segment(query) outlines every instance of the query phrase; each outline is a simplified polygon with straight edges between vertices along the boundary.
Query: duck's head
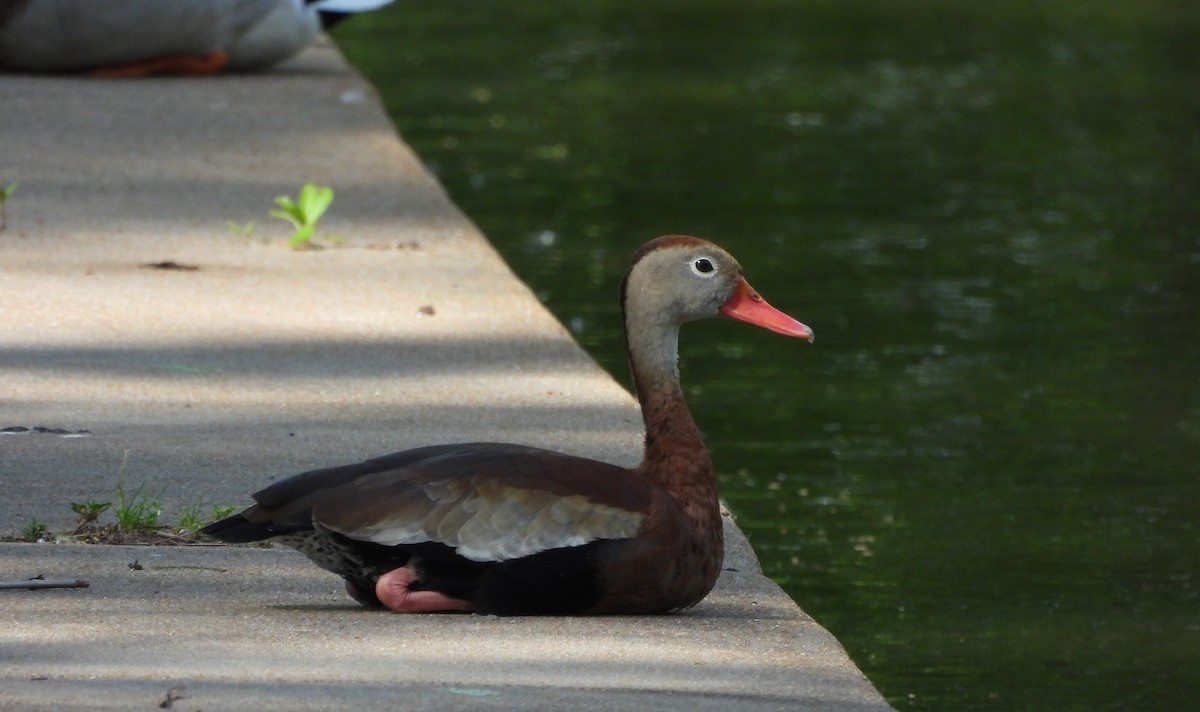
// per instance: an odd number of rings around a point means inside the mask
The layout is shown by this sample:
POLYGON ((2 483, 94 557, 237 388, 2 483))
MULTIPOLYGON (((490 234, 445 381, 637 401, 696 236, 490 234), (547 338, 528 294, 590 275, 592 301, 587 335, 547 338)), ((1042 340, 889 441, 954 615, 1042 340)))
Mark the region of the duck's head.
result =
POLYGON ((632 318, 644 323, 669 327, 700 319, 724 316, 747 322, 784 335, 814 340, 812 330, 800 322, 769 305, 748 283, 737 260, 717 245, 697 237, 669 235, 656 238, 642 246, 634 255, 622 287, 622 302, 628 324, 632 318))

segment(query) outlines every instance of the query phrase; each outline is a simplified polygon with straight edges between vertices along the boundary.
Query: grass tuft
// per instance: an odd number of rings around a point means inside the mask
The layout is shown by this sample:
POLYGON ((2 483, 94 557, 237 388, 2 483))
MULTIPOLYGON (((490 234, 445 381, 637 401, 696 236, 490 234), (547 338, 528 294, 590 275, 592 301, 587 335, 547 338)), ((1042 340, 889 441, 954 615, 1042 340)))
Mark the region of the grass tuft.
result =
POLYGON ((151 499, 143 494, 144 484, 139 486, 133 493, 127 495, 123 485, 119 483, 117 487, 117 495, 116 506, 113 511, 119 529, 126 532, 145 531, 157 528, 162 504, 156 499, 151 499))

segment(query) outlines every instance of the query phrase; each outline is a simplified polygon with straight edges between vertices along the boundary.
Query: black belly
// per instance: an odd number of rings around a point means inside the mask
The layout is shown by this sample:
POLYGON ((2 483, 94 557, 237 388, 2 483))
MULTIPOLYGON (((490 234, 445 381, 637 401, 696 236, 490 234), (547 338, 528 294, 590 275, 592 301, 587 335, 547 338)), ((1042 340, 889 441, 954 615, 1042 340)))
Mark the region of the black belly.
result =
POLYGON ((475 562, 460 556, 450 547, 437 543, 390 546, 356 540, 331 531, 310 530, 288 533, 275 540, 298 550, 319 566, 343 577, 357 592, 357 598, 367 604, 381 605, 373 592, 378 578, 389 571, 408 565, 417 573, 420 582, 413 585, 413 590, 430 590, 475 603, 477 613, 501 615, 564 615, 585 613, 595 606, 601 594, 597 581, 597 562, 607 549, 619 545, 620 541, 595 541, 581 546, 553 549, 517 559, 494 562, 475 562))

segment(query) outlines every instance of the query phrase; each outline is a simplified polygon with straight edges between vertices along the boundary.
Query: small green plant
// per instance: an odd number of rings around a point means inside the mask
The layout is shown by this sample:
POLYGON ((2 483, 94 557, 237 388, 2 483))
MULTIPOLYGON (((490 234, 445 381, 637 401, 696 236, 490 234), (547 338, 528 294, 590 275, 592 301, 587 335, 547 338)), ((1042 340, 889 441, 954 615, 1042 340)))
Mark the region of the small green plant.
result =
POLYGON ((98 502, 89 500, 83 503, 71 503, 70 506, 73 512, 79 516, 76 526, 73 532, 75 534, 79 534, 90 528, 93 528, 100 515, 111 507, 112 502, 98 502))
POLYGON ((228 219, 225 223, 230 232, 236 236, 249 239, 253 236, 255 226, 252 221, 247 222, 243 225, 228 219))
POLYGON ((206 520, 201 514, 199 506, 184 507, 180 512, 179 522, 177 528, 178 533, 185 536, 193 536, 207 523, 225 518, 237 510, 237 506, 229 505, 225 506, 213 505, 211 509, 211 517, 206 520))
POLYGON ((21 540, 28 542, 36 542, 42 539, 42 537, 48 533, 47 525, 35 518, 31 518, 29 523, 22 531, 21 540))
POLYGON ((122 484, 118 484, 116 506, 113 511, 117 521, 118 528, 123 531, 143 531, 155 528, 158 524, 158 519, 161 512, 161 506, 160 502, 143 494, 144 485, 140 485, 131 494, 127 494, 122 484))
POLYGON ((181 508, 177 529, 180 534, 187 535, 192 535, 202 527, 204 523, 201 518, 199 507, 191 506, 181 508))
POLYGON ((0 232, 4 231, 6 227, 6 213, 5 209, 7 202, 16 190, 18 184, 14 182, 0 190, 0 232))
POLYGON ((212 520, 214 521, 226 518, 231 515, 241 507, 234 505, 214 505, 212 508, 212 520))
POLYGON ((281 209, 271 211, 269 215, 289 222, 294 226, 295 230, 288 243, 294 249, 304 249, 310 247, 319 220, 332 202, 334 194, 331 188, 308 183, 301 188, 295 201, 288 196, 279 196, 274 200, 281 209))

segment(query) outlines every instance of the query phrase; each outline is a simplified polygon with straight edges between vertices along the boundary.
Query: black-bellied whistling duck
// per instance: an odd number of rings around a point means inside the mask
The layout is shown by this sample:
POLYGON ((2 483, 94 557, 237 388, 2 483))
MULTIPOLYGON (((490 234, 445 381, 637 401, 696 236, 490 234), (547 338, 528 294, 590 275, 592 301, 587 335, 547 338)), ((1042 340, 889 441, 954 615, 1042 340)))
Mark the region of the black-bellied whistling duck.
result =
POLYGON ((482 443, 431 446, 396 453, 357 464, 307 472, 285 479, 255 494, 256 505, 201 530, 228 543, 273 539, 300 550, 318 565, 345 578, 348 592, 360 602, 403 612, 464 611, 499 614, 640 614, 669 612, 697 604, 714 586, 723 560, 723 540, 715 474, 706 447, 686 405, 677 376, 678 327, 685 322, 723 315, 812 341, 811 329, 767 304, 748 284, 737 261, 718 246, 694 237, 664 235, 639 248, 622 283, 621 300, 630 361, 645 426, 644 461, 633 469, 521 445, 482 443))

